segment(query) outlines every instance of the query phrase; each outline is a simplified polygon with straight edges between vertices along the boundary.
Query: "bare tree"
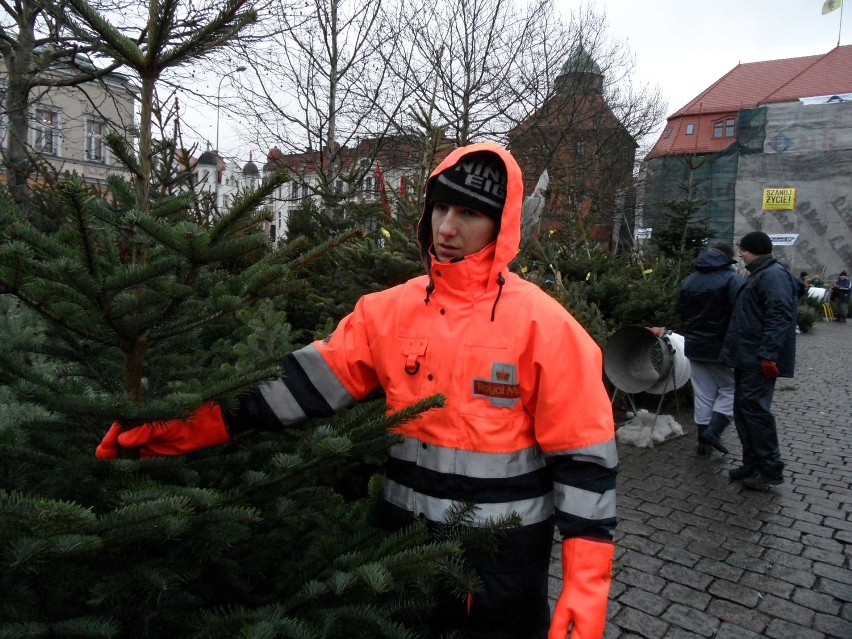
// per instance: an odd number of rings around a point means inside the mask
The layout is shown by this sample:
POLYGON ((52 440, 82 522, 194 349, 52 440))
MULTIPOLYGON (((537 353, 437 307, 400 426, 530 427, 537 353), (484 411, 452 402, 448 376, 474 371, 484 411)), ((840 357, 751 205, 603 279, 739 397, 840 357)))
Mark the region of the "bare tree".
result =
POLYGON ((430 60, 435 76, 434 95, 429 95, 427 81, 415 86, 423 101, 435 104, 436 120, 446 125, 448 134, 458 145, 481 139, 496 139, 508 143, 516 154, 532 186, 545 168, 550 174, 551 203, 549 217, 569 218, 594 228, 596 234, 609 233, 614 219, 621 215, 632 180, 637 142, 657 125, 665 109, 658 92, 632 83, 633 57, 625 44, 609 39, 605 15, 587 6, 562 19, 551 0, 536 0, 525 7, 501 0, 442 0, 431 13, 424 14, 414 33, 419 59, 430 60))
POLYGON ((503 0, 438 0, 430 11, 419 13, 408 34, 417 50, 417 61, 436 82, 419 82, 411 88, 421 102, 434 104, 436 119, 446 124, 448 136, 460 145, 485 138, 504 139, 522 105, 539 105, 547 91, 540 83, 545 80, 548 60, 566 52, 565 38, 553 16, 552 3, 548 0, 538 0, 525 8, 503 0))
POLYGON ((412 74, 411 47, 406 48, 401 36, 409 12, 418 12, 416 7, 394 2, 334 0, 313 0, 296 7, 281 8, 277 15, 277 32, 263 44, 244 51, 246 63, 251 67, 254 77, 243 85, 243 105, 252 111, 250 126, 256 127, 258 143, 280 145, 287 154, 300 154, 320 180, 317 189, 328 199, 332 199, 340 182, 355 186, 371 166, 386 137, 396 131, 409 98, 406 93, 412 74), (348 166, 341 155, 344 148, 357 146, 363 139, 372 141, 362 149, 370 161, 361 166, 348 166))

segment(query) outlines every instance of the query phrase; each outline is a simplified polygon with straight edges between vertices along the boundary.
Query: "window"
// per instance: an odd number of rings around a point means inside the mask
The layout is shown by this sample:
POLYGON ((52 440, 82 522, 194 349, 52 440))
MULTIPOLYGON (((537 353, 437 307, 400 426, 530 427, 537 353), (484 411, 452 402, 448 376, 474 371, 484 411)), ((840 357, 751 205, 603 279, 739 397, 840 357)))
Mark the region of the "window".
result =
POLYGON ((294 181, 291 185, 291 196, 294 200, 295 199, 299 197, 299 188, 300 188, 298 183, 294 181))
POLYGON ((665 136, 664 139, 668 139, 671 135, 673 131, 673 127, 668 127, 665 132, 665 136))
POLYGON ((576 151, 578 158, 584 158, 585 156, 585 145, 584 141, 581 140, 576 143, 576 151))
POLYGON ((34 133, 34 147, 37 152, 55 155, 59 155, 59 112, 55 110, 47 108, 36 108, 35 113, 35 121, 33 125, 34 133))
POLYGON ((694 133, 694 124, 687 124, 685 130, 685 134, 688 135, 693 135, 694 133))
POLYGON ((714 123, 714 128, 713 137, 715 138, 730 137, 735 137, 735 118, 728 118, 724 120, 720 120, 714 123))
POLYGON ((104 135, 106 131, 106 126, 103 121, 89 119, 86 123, 86 159, 96 162, 106 163, 107 159, 107 148, 104 139, 104 135))
POLYGON ((369 193, 373 191, 373 179, 370 177, 365 177, 363 181, 363 185, 362 189, 364 193, 369 193))
POLYGON ((305 184, 302 184, 302 198, 306 198, 309 197, 309 186, 307 183, 303 183, 305 184))

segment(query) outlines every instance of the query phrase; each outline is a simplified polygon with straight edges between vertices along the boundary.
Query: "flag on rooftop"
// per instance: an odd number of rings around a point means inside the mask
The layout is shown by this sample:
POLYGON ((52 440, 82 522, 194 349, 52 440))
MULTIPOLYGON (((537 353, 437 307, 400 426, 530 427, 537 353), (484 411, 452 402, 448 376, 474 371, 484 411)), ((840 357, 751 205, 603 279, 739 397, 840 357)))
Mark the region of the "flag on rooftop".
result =
POLYGON ((825 0, 822 9, 822 14, 824 15, 834 11, 842 6, 842 0, 825 0))

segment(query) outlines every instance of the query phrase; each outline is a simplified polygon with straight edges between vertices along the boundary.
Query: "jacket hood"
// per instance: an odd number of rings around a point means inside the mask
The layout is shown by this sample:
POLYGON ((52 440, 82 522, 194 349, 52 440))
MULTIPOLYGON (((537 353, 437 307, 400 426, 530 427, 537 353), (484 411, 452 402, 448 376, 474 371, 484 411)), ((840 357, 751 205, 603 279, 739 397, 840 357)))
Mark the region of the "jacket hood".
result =
POLYGON ((724 269, 737 262, 721 251, 714 249, 709 249, 701 252, 695 262, 695 269, 701 272, 705 272, 724 269))
POLYGON ((490 272, 489 280, 496 282, 501 272, 506 271, 509 263, 517 253, 520 241, 521 215, 524 184, 521 169, 510 152, 498 144, 489 142, 473 144, 456 149, 447 156, 430 175, 426 187, 424 206, 418 226, 418 241, 422 260, 428 274, 431 269, 433 257, 430 252, 432 244, 431 210, 427 210, 430 197, 437 176, 453 167, 470 154, 485 152, 493 153, 504 163, 507 175, 507 192, 490 272))

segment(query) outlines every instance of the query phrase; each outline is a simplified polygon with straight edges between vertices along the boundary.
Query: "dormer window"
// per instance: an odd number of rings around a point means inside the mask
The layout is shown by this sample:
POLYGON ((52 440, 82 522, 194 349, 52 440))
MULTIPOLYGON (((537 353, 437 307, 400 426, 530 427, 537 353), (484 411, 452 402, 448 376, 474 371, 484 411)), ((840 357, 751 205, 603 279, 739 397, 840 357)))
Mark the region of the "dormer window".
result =
POLYGON ((713 138, 720 138, 724 137, 726 138, 735 136, 735 118, 726 118, 726 119, 718 121, 714 123, 714 129, 713 138))

